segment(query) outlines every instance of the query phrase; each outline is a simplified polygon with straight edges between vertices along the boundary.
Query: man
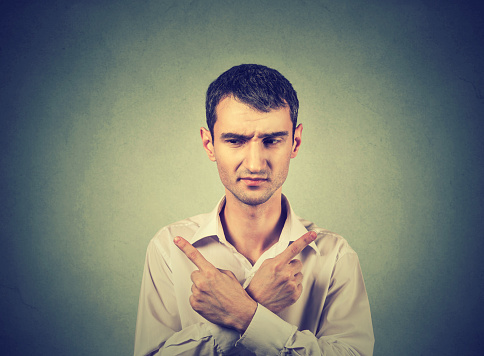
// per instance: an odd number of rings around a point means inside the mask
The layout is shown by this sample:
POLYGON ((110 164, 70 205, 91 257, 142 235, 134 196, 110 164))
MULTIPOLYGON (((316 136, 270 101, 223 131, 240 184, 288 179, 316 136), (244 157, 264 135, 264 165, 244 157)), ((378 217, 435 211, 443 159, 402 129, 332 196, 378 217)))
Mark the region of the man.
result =
POLYGON ((213 355, 226 354, 249 355, 372 355, 374 341, 369 304, 357 255, 343 238, 296 216, 281 190, 288 173, 290 159, 296 157, 302 141, 302 124, 297 125, 298 99, 292 85, 278 71, 259 65, 240 65, 227 70, 211 84, 207 92, 206 111, 208 129, 200 129, 203 146, 209 158, 216 163, 226 193, 212 213, 196 216, 165 227, 153 238, 148 247, 141 289, 135 343, 135 355, 213 355))

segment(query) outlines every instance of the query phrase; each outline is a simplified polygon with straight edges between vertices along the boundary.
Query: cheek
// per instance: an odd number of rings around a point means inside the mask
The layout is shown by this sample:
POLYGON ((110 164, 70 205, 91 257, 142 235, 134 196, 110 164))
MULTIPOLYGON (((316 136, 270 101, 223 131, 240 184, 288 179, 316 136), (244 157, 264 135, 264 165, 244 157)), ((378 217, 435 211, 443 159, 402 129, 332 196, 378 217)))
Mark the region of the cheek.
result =
POLYGON ((289 155, 285 153, 281 155, 277 161, 277 164, 276 164, 272 167, 273 171, 273 173, 277 175, 280 178, 286 177, 288 173, 289 169, 290 161, 290 153, 289 155))
POLYGON ((240 154, 240 152, 219 149, 216 153, 215 156, 216 161, 219 172, 223 171, 229 174, 236 171, 239 164, 243 159, 240 154))
POLYGON ((216 162, 219 175, 222 182, 223 183, 228 181, 229 179, 230 174, 229 171, 224 163, 218 160, 216 162))
POLYGON ((291 159, 291 151, 285 150, 283 151, 278 153, 277 156, 274 157, 273 162, 275 166, 279 167, 279 169, 283 169, 283 167, 288 167, 291 159))

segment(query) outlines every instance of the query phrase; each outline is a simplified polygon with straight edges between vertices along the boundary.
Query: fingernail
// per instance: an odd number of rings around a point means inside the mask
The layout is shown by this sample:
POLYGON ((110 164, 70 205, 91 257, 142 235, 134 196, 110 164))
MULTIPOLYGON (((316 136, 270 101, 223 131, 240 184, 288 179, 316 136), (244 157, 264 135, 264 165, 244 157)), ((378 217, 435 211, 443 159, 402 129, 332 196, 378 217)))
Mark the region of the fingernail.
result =
POLYGON ((311 240, 314 241, 316 239, 317 235, 314 231, 312 231, 310 232, 311 240))
POLYGON ((178 244, 180 240, 180 237, 178 236, 176 236, 173 241, 174 241, 175 244, 178 244))

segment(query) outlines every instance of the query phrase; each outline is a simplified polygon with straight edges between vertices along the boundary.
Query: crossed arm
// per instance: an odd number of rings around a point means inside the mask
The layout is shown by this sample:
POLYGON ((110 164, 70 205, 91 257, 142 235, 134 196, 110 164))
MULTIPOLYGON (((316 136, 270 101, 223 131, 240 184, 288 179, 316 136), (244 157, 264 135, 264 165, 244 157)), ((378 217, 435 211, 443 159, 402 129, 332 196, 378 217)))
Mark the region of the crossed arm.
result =
MULTIPOLYGON (((289 354, 334 355, 372 355, 374 341, 368 300, 357 256, 352 250, 339 257, 338 262, 333 265, 328 290, 317 291, 317 297, 322 299, 312 307, 323 309, 313 310, 310 319, 319 319, 317 329, 298 331, 296 326, 275 315, 292 305, 301 296, 301 262, 293 259, 315 237, 312 232, 292 243, 283 253, 263 263, 245 291, 231 272, 219 270, 211 264, 192 246, 182 238, 176 240, 176 244, 187 258, 198 268, 191 275, 192 281, 186 280, 188 289, 192 283, 192 294, 186 304, 208 321, 196 322, 181 326, 180 314, 187 310, 179 307, 179 302, 173 288, 173 272, 161 247, 152 241, 148 249, 141 290, 135 344, 135 356, 180 354, 187 355, 201 354, 205 355, 230 353, 234 346, 239 344, 258 355, 278 354, 283 351, 289 354)), ((306 313, 311 311, 305 307, 301 312, 306 313)), ((319 283, 309 288, 324 285, 319 283)))
POLYGON ((301 294, 302 288, 301 282, 303 277, 301 271, 302 265, 301 261, 294 259, 300 252, 316 238, 316 233, 308 232, 293 243, 280 254, 274 258, 266 260, 254 276, 248 287, 244 290, 232 272, 216 268, 202 256, 200 252, 183 238, 177 237, 173 240, 178 247, 195 265, 198 269, 192 273, 191 278, 193 283, 190 303, 193 309, 210 322, 225 327, 235 329, 242 335, 249 325, 256 311, 257 302, 276 314, 296 302, 301 294))

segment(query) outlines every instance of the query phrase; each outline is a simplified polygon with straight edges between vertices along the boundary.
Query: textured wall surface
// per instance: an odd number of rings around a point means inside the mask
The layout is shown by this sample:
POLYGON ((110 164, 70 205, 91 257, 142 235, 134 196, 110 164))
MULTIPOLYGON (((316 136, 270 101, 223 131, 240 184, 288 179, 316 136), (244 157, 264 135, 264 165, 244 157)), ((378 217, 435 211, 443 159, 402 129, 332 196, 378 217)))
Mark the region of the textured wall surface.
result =
POLYGON ((295 85, 301 103, 300 120, 304 125, 303 145, 291 168, 284 190, 298 214, 344 236, 359 254, 371 304, 376 341, 375 355, 475 355, 483 346, 483 261, 484 92, 483 7, 474 1, 268 1, 260 0, 238 1, 3 1, 0 7, 0 132, 0 236, 0 355, 131 355, 140 283, 146 245, 157 230, 166 224, 212 209, 223 193, 216 169, 203 153, 198 131, 204 123, 204 93, 209 83, 230 66, 242 63, 261 63, 278 69, 295 85))

